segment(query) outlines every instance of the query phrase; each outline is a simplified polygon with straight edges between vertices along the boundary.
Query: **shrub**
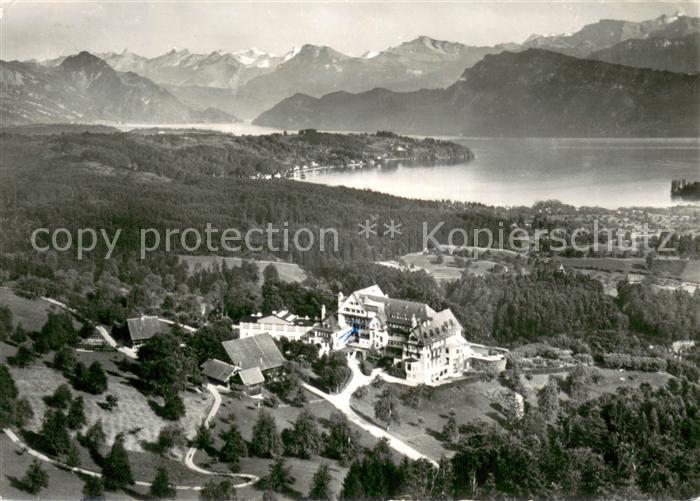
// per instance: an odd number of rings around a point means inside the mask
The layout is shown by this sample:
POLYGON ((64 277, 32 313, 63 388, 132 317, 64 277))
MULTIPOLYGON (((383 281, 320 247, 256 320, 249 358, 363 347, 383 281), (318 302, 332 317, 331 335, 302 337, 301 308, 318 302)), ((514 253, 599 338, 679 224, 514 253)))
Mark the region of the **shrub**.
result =
POLYGON ((27 492, 35 495, 48 486, 49 482, 48 474, 42 469, 38 460, 34 459, 27 471, 20 481, 20 487, 24 489, 27 492))

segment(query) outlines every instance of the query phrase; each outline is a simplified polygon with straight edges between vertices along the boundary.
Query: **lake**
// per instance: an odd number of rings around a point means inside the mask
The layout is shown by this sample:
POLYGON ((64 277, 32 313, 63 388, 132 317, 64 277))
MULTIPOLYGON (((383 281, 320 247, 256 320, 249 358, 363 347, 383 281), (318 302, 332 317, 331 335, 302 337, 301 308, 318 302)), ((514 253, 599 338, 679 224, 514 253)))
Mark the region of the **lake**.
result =
POLYGON ((330 172, 308 176, 306 182, 373 190, 411 198, 468 201, 500 206, 531 205, 538 200, 555 199, 577 206, 586 205, 613 208, 628 206, 668 206, 674 204, 670 196, 670 181, 675 178, 700 179, 700 139, 571 139, 549 138, 444 138, 466 145, 474 151, 476 158, 468 163, 452 165, 397 165, 374 169, 330 172))
MULTIPOLYGON (((531 205, 538 200, 555 199, 577 206, 586 205, 610 208, 637 206, 663 207, 675 204, 670 198, 670 181, 675 178, 700 180, 700 138, 645 139, 515 138, 477 138, 443 137, 469 147, 477 155, 475 159, 467 163, 451 165, 418 165, 398 164, 376 169, 352 170, 310 174, 306 182, 371 190, 412 198, 468 201, 500 206, 531 205)), ((174 129, 205 129, 239 135, 258 135, 283 132, 277 129, 257 126, 243 122, 230 124, 127 124, 118 126, 123 130, 156 127, 174 129)))

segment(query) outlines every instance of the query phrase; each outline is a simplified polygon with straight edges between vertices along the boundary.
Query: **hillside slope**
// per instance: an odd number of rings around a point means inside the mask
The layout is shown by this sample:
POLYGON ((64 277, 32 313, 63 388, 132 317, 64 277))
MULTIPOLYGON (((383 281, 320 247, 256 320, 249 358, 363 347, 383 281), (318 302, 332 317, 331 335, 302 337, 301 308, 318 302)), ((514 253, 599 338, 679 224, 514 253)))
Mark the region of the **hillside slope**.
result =
POLYGON ((125 122, 170 123, 208 121, 236 121, 235 117, 217 110, 197 110, 182 103, 168 91, 149 80, 131 72, 121 73, 114 70, 103 60, 87 52, 65 58, 60 64, 52 67, 14 61, 8 62, 0 61, 0 109, 3 119, 3 125, 35 123, 78 122, 125 122))
POLYGON ((381 129, 424 134, 450 134, 482 136, 536 136, 613 137, 696 136, 700 122, 698 108, 700 85, 698 76, 634 68, 597 61, 579 59, 548 51, 530 49, 523 52, 488 55, 473 67, 465 71, 460 79, 447 89, 400 93, 379 89, 357 94, 338 92, 318 98, 302 95, 292 96, 261 115, 254 124, 286 128, 310 128, 365 131, 381 129))

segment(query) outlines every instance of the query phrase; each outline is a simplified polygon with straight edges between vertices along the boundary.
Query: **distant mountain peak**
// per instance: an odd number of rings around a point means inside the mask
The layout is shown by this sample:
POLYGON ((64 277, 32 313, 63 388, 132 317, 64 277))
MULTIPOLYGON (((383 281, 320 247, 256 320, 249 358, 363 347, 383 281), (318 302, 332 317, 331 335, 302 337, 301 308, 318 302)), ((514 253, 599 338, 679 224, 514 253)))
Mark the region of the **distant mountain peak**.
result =
POLYGON ((283 56, 283 62, 285 62, 291 59, 297 55, 300 51, 301 50, 301 46, 294 46, 292 49, 283 56))
POLYGON ((425 35, 421 35, 414 39, 403 43, 398 46, 389 48, 386 52, 390 54, 409 55, 419 54, 428 55, 444 55, 456 54, 467 47, 460 43, 434 39, 425 35))
POLYGON ((111 67, 102 59, 87 51, 80 51, 78 54, 66 57, 60 65, 61 68, 73 71, 77 70, 98 69, 100 70, 107 69, 111 70, 111 67))
POLYGON ((321 46, 310 44, 304 44, 294 57, 301 59, 311 59, 309 58, 318 59, 343 60, 350 57, 337 51, 327 46, 321 46))
POLYGON ((442 47, 446 45, 462 45, 458 43, 435 39, 431 37, 425 35, 421 35, 414 39, 404 43, 400 46, 420 46, 432 49, 438 48, 442 47))

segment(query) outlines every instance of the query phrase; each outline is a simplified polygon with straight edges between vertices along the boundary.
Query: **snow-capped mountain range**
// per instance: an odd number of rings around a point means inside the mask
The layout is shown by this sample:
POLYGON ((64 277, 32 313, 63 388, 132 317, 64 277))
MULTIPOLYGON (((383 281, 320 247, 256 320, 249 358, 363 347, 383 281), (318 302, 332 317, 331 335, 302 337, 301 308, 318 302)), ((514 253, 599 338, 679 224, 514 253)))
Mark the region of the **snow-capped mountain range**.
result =
MULTIPOLYGON (((186 49, 174 49, 155 57, 145 57, 128 50, 93 54, 119 74, 122 81, 133 80, 134 75, 160 88, 188 108, 194 110, 217 109, 244 119, 251 119, 288 97, 300 94, 316 97, 339 91, 357 93, 379 88, 403 92, 450 87, 467 70, 488 55, 538 48, 580 58, 595 59, 616 64, 687 73, 700 73, 700 63, 697 56, 700 45, 700 19, 681 15, 675 15, 639 22, 603 20, 585 26, 575 33, 556 35, 533 35, 521 44, 514 43, 480 47, 421 36, 384 50, 370 51, 360 56, 347 55, 327 46, 307 44, 292 49, 285 54, 278 55, 254 48, 228 51, 221 48, 208 53, 193 53, 186 49)), ((44 78, 65 62, 66 56, 50 60, 3 63, 25 65, 12 69, 44 78)), ((8 76, 6 83, 14 80, 8 76)))

